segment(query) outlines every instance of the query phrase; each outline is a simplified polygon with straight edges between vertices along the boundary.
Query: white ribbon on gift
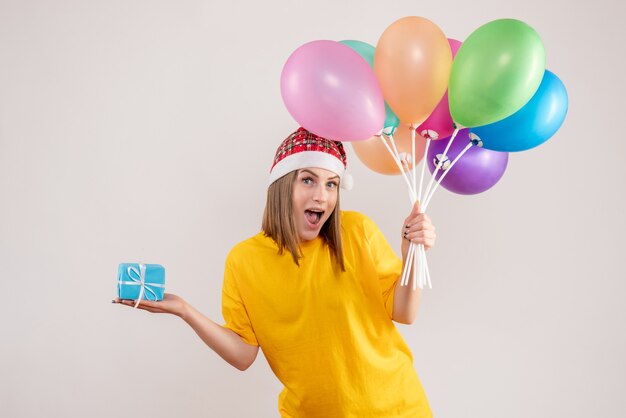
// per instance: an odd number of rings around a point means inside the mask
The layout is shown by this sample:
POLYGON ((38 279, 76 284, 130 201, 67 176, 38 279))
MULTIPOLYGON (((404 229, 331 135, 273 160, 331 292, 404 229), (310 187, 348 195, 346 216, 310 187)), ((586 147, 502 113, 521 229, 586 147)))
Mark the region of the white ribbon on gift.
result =
POLYGON ((119 280, 118 283, 120 285, 136 285, 141 286, 140 289, 139 295, 135 304, 133 308, 137 308, 140 302, 143 298, 146 291, 151 293, 156 301, 157 297, 155 291, 152 289, 153 287, 164 288, 164 284, 154 283, 146 284, 145 279, 146 265, 139 263, 139 269, 133 266, 129 266, 127 269, 127 274, 131 281, 125 280, 119 280), (133 277, 133 272, 134 274, 137 277, 133 277))

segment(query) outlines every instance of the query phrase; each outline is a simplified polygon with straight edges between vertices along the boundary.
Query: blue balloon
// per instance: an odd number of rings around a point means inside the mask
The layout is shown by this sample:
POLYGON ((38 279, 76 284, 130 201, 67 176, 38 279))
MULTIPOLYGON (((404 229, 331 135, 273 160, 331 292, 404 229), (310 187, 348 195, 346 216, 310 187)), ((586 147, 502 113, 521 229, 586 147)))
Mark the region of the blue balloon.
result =
POLYGON ((484 148, 496 151, 514 152, 527 150, 535 147, 543 143, 553 136, 563 123, 568 109, 568 97, 565 87, 559 78, 552 72, 545 70, 542 81, 536 93, 520 110, 508 117, 492 124, 471 128, 471 132, 477 135, 480 139, 484 148))

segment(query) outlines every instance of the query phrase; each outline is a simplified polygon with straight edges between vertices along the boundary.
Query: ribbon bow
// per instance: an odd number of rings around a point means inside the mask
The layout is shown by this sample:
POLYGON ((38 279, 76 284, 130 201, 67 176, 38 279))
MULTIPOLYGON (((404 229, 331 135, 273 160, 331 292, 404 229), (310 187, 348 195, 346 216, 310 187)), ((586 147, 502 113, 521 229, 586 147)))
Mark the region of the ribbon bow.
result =
POLYGON ((139 263, 139 269, 133 266, 127 267, 127 274, 131 281, 125 280, 127 281, 120 280, 118 283, 121 285, 141 285, 139 295, 135 304, 133 308, 137 308, 141 300, 144 298, 145 292, 150 292, 153 296, 154 300, 156 300, 156 294, 152 287, 157 287, 162 288, 165 286, 163 284, 155 283, 146 284, 145 279, 146 265, 139 263))

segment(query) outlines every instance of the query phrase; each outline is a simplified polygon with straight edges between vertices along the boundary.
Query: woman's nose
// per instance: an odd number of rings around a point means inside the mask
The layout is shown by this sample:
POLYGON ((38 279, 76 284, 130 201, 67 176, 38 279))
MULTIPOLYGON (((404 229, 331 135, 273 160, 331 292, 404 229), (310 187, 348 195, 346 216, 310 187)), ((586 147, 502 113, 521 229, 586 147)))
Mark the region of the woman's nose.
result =
POLYGON ((313 200, 317 202, 325 202, 327 199, 327 193, 328 193, 324 185, 320 185, 315 188, 313 196, 313 200))

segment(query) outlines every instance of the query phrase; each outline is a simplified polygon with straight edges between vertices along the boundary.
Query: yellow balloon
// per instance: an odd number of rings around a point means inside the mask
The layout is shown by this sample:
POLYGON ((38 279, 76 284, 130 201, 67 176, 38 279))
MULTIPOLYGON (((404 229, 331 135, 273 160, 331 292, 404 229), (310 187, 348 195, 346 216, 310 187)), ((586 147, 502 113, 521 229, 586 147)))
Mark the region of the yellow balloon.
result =
MULTIPOLYGON (((399 175, 401 173, 394 160, 383 143, 380 137, 375 136, 367 140, 350 142, 359 160, 369 168, 378 173, 388 175, 399 175)), ((394 136, 394 142, 401 157, 406 160, 409 169, 413 168, 411 143, 412 139, 411 129, 406 125, 400 125, 397 129, 394 136)), ((423 158, 426 140, 416 133, 416 158, 417 164, 423 158)), ((391 146, 390 142, 387 139, 387 144, 391 146)))
POLYGON ((429 20, 421 17, 409 16, 398 20, 390 25, 382 34, 375 49, 374 70, 380 85, 384 98, 393 111, 403 123, 417 126, 428 118, 446 92, 453 59, 448 39, 438 26, 429 20))

